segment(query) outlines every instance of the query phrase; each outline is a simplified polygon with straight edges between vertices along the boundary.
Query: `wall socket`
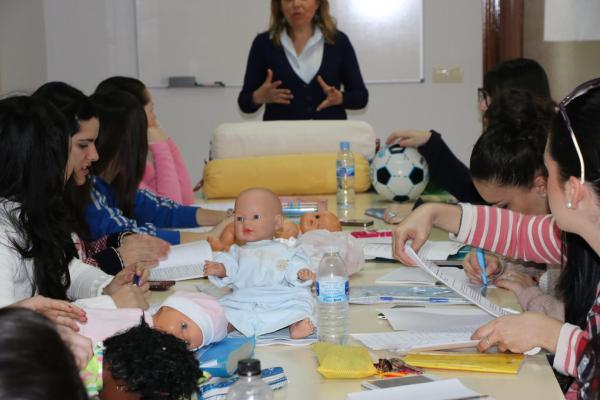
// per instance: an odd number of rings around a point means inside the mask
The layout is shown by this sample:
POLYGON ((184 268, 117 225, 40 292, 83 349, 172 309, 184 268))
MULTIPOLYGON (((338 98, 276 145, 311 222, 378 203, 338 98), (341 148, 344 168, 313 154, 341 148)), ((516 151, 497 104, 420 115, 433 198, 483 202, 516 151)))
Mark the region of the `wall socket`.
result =
POLYGON ((463 71, 461 67, 455 66, 442 66, 438 67, 433 67, 432 78, 433 83, 463 83, 463 71))

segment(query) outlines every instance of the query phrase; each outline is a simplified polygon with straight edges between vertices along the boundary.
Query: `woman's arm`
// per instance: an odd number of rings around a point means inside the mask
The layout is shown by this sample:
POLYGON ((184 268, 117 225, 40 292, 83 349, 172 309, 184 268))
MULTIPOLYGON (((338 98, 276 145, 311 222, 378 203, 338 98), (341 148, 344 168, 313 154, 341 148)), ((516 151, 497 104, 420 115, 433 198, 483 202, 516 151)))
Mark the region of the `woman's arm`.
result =
POLYGON ((344 89, 342 106, 347 109, 361 109, 367 106, 369 94, 363 80, 356 54, 351 43, 345 34, 339 32, 336 40, 340 40, 340 45, 343 46, 342 75, 341 79, 344 89))
POLYGON ((157 141, 149 144, 149 149, 151 153, 153 162, 151 163, 147 162, 146 172, 153 173, 152 181, 146 173, 142 182, 148 188, 156 194, 167 197, 179 203, 182 203, 182 195, 178 176, 178 172, 171 151, 169 144, 165 141, 157 141))
POLYGON ((264 82, 267 76, 267 66, 261 51, 261 41, 264 40, 263 35, 258 35, 253 42, 249 52, 243 86, 238 97, 238 104, 242 112, 247 113, 255 113, 261 106, 261 104, 255 104, 252 97, 255 90, 259 88, 264 82))
POLYGON ((181 204, 188 205, 194 203, 195 197, 193 192, 193 188, 187 167, 181 156, 180 152, 177 146, 173 140, 170 137, 167 141, 175 167, 178 180, 179 180, 179 186, 181 194, 181 204))

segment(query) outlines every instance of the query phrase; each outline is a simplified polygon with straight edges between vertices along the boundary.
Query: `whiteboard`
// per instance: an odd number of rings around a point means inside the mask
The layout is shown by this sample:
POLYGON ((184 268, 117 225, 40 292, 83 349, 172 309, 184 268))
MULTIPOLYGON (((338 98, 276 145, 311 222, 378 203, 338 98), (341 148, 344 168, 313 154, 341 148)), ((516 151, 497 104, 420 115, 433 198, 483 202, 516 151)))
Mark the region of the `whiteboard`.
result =
MULTIPOLYGON (((136 23, 139 78, 151 87, 166 87, 169 76, 195 76, 198 83, 224 82, 228 86, 241 86, 252 41, 256 35, 268 29, 270 10, 269 0, 136 0, 136 23)), ((356 52, 363 77, 367 83, 418 82, 423 80, 423 19, 422 0, 330 0, 331 14, 336 18, 339 29, 347 34, 356 52)))

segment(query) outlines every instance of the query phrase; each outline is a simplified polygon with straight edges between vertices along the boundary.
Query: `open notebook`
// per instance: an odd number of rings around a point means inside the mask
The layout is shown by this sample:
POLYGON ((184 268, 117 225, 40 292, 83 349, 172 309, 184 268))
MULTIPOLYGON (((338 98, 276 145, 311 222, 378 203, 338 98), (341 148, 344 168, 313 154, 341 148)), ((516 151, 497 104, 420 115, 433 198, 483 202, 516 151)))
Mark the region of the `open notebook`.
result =
POLYGON ((198 241, 185 244, 172 246, 166 259, 160 261, 159 266, 150 269, 150 275, 149 279, 153 281, 168 280, 178 281, 182 280, 199 278, 204 276, 204 262, 207 260, 212 260, 212 251, 207 241, 198 241))

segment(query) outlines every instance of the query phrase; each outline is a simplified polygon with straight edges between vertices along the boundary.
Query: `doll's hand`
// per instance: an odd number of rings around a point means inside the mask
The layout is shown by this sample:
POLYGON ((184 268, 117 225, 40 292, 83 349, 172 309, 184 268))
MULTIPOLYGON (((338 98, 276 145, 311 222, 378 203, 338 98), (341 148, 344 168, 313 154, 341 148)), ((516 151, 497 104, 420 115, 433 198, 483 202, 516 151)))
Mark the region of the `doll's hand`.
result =
POLYGON ((78 307, 66 301, 47 298, 40 295, 38 295, 31 298, 26 299, 16 303, 13 306, 26 308, 44 315, 58 325, 62 325, 69 328, 74 331, 78 331, 80 329, 75 321, 86 322, 87 319, 85 311, 78 307))
POLYGON ((498 278, 494 282, 496 286, 509 290, 518 296, 522 291, 528 288, 536 285, 536 284, 532 277, 524 273, 516 271, 509 271, 504 273, 498 278))
POLYGON ((320 103, 316 110, 317 112, 329 107, 343 104, 343 93, 334 86, 331 86, 326 83, 320 75, 318 75, 317 80, 326 96, 326 99, 320 103))
POLYGON ((62 339, 70 350, 74 357, 79 370, 84 369, 93 355, 92 340, 77 333, 67 327, 59 325, 57 326, 57 330, 62 339))
POLYGON ((154 126, 156 127, 149 127, 148 130, 147 134, 148 138, 148 142, 149 144, 161 142, 164 142, 168 140, 168 136, 162 127, 158 126, 154 126))
POLYGON ((431 132, 429 131, 406 130, 404 131, 398 131, 394 132, 388 136, 385 143, 388 145, 394 144, 398 144, 403 147, 419 147, 427 143, 431 137, 431 132))
POLYGON ((204 275, 207 276, 215 276, 221 278, 227 277, 226 276, 226 272, 225 268, 223 264, 211 261, 205 261, 204 268, 204 275))
POLYGON ((316 275, 314 272, 307 268, 303 268, 298 271, 298 279, 302 281, 316 280, 316 275))

